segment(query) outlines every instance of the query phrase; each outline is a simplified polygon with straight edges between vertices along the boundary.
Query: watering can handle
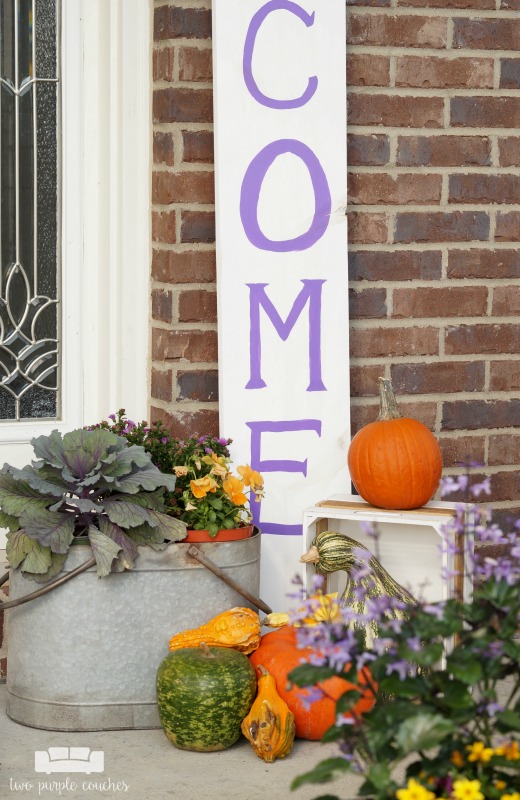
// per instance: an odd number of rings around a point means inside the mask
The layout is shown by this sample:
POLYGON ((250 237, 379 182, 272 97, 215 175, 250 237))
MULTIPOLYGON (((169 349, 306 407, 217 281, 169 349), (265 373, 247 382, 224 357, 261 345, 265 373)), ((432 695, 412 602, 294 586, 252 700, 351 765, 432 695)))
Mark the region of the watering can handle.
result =
POLYGON ((248 592, 245 588, 235 581, 213 562, 208 558, 195 546, 191 545, 188 549, 188 554, 194 558, 200 563, 212 572, 259 609, 268 614, 272 613, 272 609, 260 599, 248 592))

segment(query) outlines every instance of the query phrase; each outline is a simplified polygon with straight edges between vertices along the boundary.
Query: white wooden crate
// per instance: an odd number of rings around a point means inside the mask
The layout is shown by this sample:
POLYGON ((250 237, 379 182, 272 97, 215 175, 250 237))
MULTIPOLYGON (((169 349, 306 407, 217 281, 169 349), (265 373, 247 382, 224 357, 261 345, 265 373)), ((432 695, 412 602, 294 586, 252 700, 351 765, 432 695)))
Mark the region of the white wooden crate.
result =
MULTIPOLYGON (((393 578, 406 588, 418 599, 434 602, 454 597, 470 599, 472 591, 471 579, 464 572, 464 551, 473 550, 473 540, 468 534, 458 536, 457 546, 463 551, 451 556, 441 547, 444 535, 442 529, 454 513, 455 505, 447 502, 432 502, 419 509, 409 510, 388 510, 372 507, 356 495, 334 495, 327 500, 319 502, 305 511, 303 517, 303 542, 304 552, 308 551, 316 534, 328 530, 336 531, 358 541, 375 555, 375 541, 362 530, 361 522, 369 522, 376 526, 380 534, 378 548, 380 561, 393 578), (454 577, 444 574, 445 568, 449 574, 456 571, 460 574, 454 577)), ((342 570, 326 576, 326 592, 343 591, 346 581, 346 575, 342 570)), ((316 574, 314 564, 308 562, 304 568, 303 578, 307 591, 311 590, 312 578, 316 574)))

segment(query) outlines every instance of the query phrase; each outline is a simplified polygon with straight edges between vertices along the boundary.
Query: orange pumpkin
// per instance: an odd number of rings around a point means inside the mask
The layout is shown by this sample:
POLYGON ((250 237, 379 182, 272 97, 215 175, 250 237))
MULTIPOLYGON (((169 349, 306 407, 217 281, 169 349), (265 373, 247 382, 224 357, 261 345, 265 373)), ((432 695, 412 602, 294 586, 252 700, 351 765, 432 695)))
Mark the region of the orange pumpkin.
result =
POLYGON ((373 506, 389 509, 408 509, 419 508, 430 500, 438 487, 442 471, 442 458, 439 444, 429 429, 418 420, 400 416, 389 379, 379 378, 381 408, 377 420, 365 426, 353 437, 348 453, 348 463, 351 479, 359 495, 373 506))
MULTIPOLYGON (((297 738, 319 740, 328 728, 336 722, 336 702, 347 689, 358 688, 346 680, 335 676, 322 682, 319 686, 325 694, 322 698, 308 706, 304 703, 308 689, 294 686, 288 688, 288 674, 305 660, 309 660, 306 655, 313 651, 311 647, 302 649, 297 647, 296 631, 293 626, 287 625, 263 636, 258 649, 250 655, 250 660, 255 668, 262 664, 275 679, 277 691, 294 715, 297 738)), ((372 692, 367 688, 356 704, 355 711, 360 713, 370 710, 374 703, 372 692)), ((360 684, 363 680, 359 675, 360 684)))

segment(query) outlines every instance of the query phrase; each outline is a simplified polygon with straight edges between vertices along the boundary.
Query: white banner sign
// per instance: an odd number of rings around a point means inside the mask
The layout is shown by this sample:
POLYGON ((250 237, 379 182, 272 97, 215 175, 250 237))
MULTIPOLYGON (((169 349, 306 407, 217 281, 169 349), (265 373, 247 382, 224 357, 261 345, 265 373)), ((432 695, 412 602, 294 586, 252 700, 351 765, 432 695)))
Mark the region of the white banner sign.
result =
POLYGON ((305 508, 337 492, 350 492, 346 458, 350 435, 349 399, 347 235, 345 215, 346 155, 345 7, 343 0, 239 0, 213 0, 213 25, 220 423, 221 435, 232 438, 233 464, 249 463, 264 476, 266 498, 252 507, 262 534, 262 597, 276 610, 287 608, 292 576, 300 572, 302 514, 305 508))

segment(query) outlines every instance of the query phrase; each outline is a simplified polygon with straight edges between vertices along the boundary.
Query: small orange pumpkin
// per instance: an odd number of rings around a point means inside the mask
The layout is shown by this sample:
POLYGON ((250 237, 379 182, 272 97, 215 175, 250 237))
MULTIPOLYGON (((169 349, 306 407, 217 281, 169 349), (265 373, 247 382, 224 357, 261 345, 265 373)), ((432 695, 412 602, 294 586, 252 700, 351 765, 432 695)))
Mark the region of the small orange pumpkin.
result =
POLYGON ((430 500, 438 487, 442 471, 442 458, 439 444, 429 429, 418 420, 400 416, 391 384, 388 379, 379 378, 381 408, 377 420, 363 427, 353 438, 348 453, 348 465, 352 482, 361 497, 374 506, 389 509, 408 509, 419 508, 430 500))
MULTIPOLYGON (((309 690, 294 685, 289 689, 288 674, 296 667, 306 660, 312 651, 311 647, 301 649, 297 647, 297 636, 295 628, 291 625, 287 625, 263 636, 258 649, 250 655, 250 660, 255 668, 262 664, 275 679, 277 691, 294 715, 295 720, 296 736, 300 738, 315 740, 321 739, 326 730, 336 722, 336 702, 348 689, 357 688, 349 681, 335 676, 320 683, 318 687, 323 690, 324 696, 309 706, 304 703, 309 690)), ((357 713, 362 713, 371 709, 374 703, 373 693, 367 687, 363 695, 359 699, 354 708, 357 713)), ((360 684, 364 683, 362 676, 359 676, 360 684)))

